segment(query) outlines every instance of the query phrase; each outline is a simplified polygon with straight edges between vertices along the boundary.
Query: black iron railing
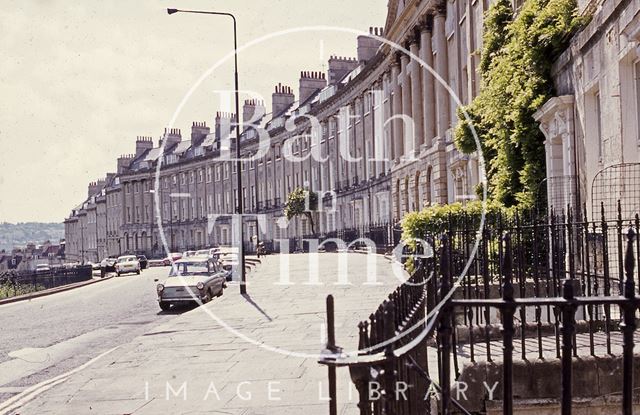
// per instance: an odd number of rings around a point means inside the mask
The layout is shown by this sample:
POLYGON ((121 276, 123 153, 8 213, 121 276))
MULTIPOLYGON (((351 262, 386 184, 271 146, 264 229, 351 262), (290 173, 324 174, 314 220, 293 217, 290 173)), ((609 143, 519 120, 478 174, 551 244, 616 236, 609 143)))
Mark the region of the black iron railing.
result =
POLYGON ((56 267, 48 270, 32 271, 6 271, 0 274, 0 298, 10 297, 62 286, 92 279, 92 267, 89 265, 78 265, 70 268, 56 267))
MULTIPOLYGON (((334 341, 329 343, 320 362, 334 371, 339 367, 348 367, 359 394, 360 414, 399 414, 470 412, 452 396, 452 382, 461 378, 461 358, 472 363, 479 361, 499 362, 502 373, 500 386, 496 392, 501 394, 504 414, 513 414, 514 359, 523 361, 557 359, 561 367, 561 389, 558 394, 563 415, 570 413, 572 405, 572 359, 579 355, 615 354, 611 343, 615 334, 621 336, 622 374, 620 388, 623 414, 631 414, 633 401, 633 338, 636 327, 635 315, 640 303, 634 273, 636 258, 640 257, 640 243, 636 237, 640 228, 638 214, 633 221, 611 220, 586 221, 584 213, 567 212, 547 217, 518 213, 510 217, 498 215, 485 217, 485 227, 479 230, 479 217, 451 217, 424 230, 423 239, 434 246, 434 258, 418 258, 414 263, 415 273, 403 284, 365 321, 358 325, 360 339, 358 355, 345 355, 334 341), (426 356, 429 345, 437 356, 438 368, 430 368, 426 356), (438 400, 424 397, 435 390, 440 395, 438 400), (398 384, 409 386, 403 395, 398 393, 398 384), (549 357, 548 343, 555 344, 549 357), (372 392, 372 384, 383 393, 372 392), (582 342, 578 348, 577 334, 582 342)), ((331 397, 331 415, 337 408, 334 393, 331 397)), ((333 302, 331 298, 327 321, 332 322, 333 302)))

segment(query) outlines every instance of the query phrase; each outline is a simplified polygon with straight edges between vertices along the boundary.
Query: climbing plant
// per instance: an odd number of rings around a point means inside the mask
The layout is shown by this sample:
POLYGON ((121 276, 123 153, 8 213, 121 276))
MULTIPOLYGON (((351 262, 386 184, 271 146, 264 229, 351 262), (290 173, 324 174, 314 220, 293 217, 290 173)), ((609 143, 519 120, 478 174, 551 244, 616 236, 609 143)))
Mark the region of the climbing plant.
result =
MULTIPOLYGON (((554 87, 551 72, 553 62, 568 45, 571 35, 586 23, 587 17, 577 16, 576 0, 526 0, 515 17, 509 0, 496 0, 487 13, 485 20, 480 70, 482 81, 480 93, 465 109, 478 136, 485 160, 489 198, 506 206, 531 205, 539 183, 545 176, 544 138, 532 114, 554 95, 554 87)), ((458 115, 460 119, 455 132, 455 142, 458 149, 466 154, 478 150, 469 124, 459 108, 458 115)))

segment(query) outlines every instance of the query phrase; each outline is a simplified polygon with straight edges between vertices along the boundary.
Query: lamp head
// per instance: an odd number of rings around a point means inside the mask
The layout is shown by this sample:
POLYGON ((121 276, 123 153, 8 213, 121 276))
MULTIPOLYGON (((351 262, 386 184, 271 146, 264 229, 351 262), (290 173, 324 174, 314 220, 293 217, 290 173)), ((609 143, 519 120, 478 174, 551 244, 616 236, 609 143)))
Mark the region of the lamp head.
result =
POLYGON ((174 14, 178 12, 178 9, 168 8, 167 11, 168 14, 170 15, 174 14))

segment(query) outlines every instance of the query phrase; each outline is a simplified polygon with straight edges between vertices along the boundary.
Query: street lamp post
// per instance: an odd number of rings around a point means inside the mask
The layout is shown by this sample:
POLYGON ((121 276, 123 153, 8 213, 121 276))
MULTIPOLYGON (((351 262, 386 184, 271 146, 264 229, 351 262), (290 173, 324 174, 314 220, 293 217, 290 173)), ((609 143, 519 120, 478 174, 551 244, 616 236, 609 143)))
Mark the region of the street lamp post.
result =
MULTIPOLYGON (((155 253, 153 246, 153 225, 154 225, 152 217, 153 216, 155 189, 151 189, 149 190, 151 202, 151 217, 149 218, 150 222, 149 233, 149 244, 148 246, 152 257, 155 253)), ((159 197, 161 197, 160 194, 159 197)))
POLYGON ((245 258, 243 242, 243 212, 242 187, 241 164, 240 139, 240 122, 239 99, 238 64, 237 37, 237 24, 235 16, 230 13, 224 12, 184 10, 168 8, 166 12, 170 15, 177 13, 184 13, 201 14, 225 16, 231 17, 233 21, 234 47, 234 66, 235 100, 236 124, 236 162, 238 195, 237 198, 238 214, 240 214, 240 239, 239 250, 241 279, 240 290, 240 294, 246 294, 246 285, 245 258))

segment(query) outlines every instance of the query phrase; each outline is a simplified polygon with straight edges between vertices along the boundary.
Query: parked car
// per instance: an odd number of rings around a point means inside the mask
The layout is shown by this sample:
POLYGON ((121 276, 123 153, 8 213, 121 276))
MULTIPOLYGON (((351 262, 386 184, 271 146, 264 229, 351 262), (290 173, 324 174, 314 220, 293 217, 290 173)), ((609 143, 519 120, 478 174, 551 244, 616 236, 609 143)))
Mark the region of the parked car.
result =
POLYGON ((38 264, 37 266, 36 264, 35 272, 38 274, 43 273, 47 273, 51 271, 51 269, 48 264, 38 264))
POLYGON ((148 261, 145 255, 137 255, 137 257, 140 263, 140 268, 142 269, 146 269, 148 266, 148 261))
POLYGON ((212 258, 213 257, 219 256, 219 249, 217 248, 210 248, 206 249, 202 249, 195 252, 195 256, 203 256, 212 258))
POLYGON ((196 251, 190 250, 182 253, 182 258, 186 258, 195 256, 196 255, 196 251))
POLYGON ((135 273, 139 275, 141 270, 140 265, 138 258, 134 255, 127 255, 125 256, 118 257, 117 261, 115 265, 115 269, 118 276, 127 273, 135 273))
POLYGON ((172 267, 167 280, 162 284, 157 284, 157 292, 159 305, 162 310, 166 311, 173 305, 184 303, 192 302, 197 299, 204 303, 208 302, 214 297, 221 296, 226 285, 225 274, 219 266, 217 262, 209 258, 203 257, 192 257, 181 259, 175 262, 172 267))
POLYGON ((220 256, 220 260, 224 266, 235 266, 239 265, 239 258, 238 254, 234 253, 227 253, 220 256))
POLYGON ((218 262, 225 273, 226 281, 232 281, 234 273, 234 268, 238 268, 239 264, 240 264, 238 256, 236 253, 231 253, 227 252, 217 257, 218 262))
POLYGON ((149 268, 154 267, 158 267, 168 265, 170 265, 170 262, 167 257, 162 259, 149 259, 148 262, 148 266, 149 268))
POLYGON ((103 277, 112 272, 116 272, 115 263, 116 265, 117 259, 115 258, 108 257, 103 259, 100 264, 101 276, 103 277))
POLYGON ((172 261, 174 262, 182 258, 184 254, 177 252, 171 252, 166 257, 162 259, 163 263, 163 265, 167 266, 171 265, 172 261))
POLYGON ((222 271, 226 281, 232 281, 233 279, 233 270, 232 266, 228 265, 224 266, 222 266, 222 271))

